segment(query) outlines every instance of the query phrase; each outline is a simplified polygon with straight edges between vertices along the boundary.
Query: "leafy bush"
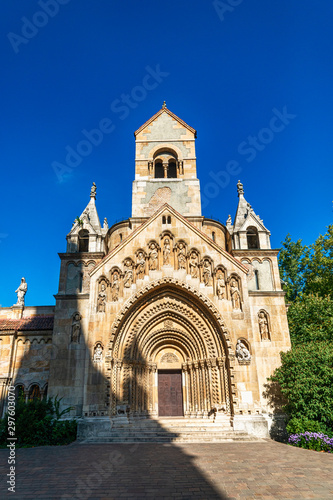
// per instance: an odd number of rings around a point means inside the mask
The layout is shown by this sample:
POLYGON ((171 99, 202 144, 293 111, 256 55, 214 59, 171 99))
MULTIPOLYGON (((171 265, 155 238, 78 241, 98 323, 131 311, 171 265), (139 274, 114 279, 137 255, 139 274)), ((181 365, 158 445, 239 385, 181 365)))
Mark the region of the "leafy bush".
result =
POLYGON ((333 452, 333 438, 330 438, 326 435, 322 433, 306 432, 303 433, 290 435, 288 442, 290 445, 316 451, 325 451, 331 453, 333 452))
POLYGON ((301 434, 306 432, 319 433, 327 433, 327 427, 321 423, 315 420, 310 420, 305 417, 298 418, 294 417, 290 419, 286 427, 288 434, 301 434))
POLYGON ((318 421, 321 425, 321 429, 326 428, 331 432, 333 429, 333 399, 332 395, 333 379, 333 354, 332 343, 328 342, 313 342, 293 347, 289 352, 281 353, 281 359, 282 363, 280 367, 276 369, 272 376, 268 379, 273 387, 278 384, 282 394, 286 401, 282 408, 284 412, 296 419, 305 419, 318 421))
MULTIPOLYGON (((17 439, 16 443, 17 447, 26 447, 52 445, 61 445, 68 444, 76 439, 77 424, 76 420, 59 420, 63 415, 70 412, 71 408, 67 408, 61 412, 59 410, 60 400, 49 398, 42 400, 34 400, 26 402, 21 399, 16 402, 15 421, 15 436, 17 439)), ((4 448, 7 444, 8 431, 7 415, 0 421, 0 446, 4 448)))

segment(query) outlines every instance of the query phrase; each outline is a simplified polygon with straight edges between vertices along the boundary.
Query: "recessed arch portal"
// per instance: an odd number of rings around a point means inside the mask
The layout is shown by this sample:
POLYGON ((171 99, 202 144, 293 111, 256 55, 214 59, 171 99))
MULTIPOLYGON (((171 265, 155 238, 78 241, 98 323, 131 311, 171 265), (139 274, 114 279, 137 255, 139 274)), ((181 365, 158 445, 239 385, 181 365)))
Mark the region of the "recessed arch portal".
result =
POLYGON ((199 291, 180 281, 172 278, 163 278, 142 289, 127 302, 113 325, 109 347, 110 391, 109 395, 112 415, 125 410, 141 415, 158 415, 157 382, 157 370, 161 368, 159 361, 162 350, 166 355, 165 359, 172 363, 172 359, 177 358, 182 368, 184 415, 209 416, 215 409, 224 407, 226 412, 232 413, 233 407, 232 379, 234 353, 223 320, 213 304, 199 291))

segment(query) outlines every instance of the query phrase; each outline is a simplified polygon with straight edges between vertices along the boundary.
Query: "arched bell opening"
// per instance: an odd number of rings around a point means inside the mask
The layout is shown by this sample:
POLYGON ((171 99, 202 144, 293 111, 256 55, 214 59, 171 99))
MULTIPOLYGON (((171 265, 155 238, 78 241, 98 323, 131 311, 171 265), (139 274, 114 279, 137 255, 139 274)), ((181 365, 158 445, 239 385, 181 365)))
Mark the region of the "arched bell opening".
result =
POLYGON ((229 343, 214 314, 198 296, 194 297, 189 291, 179 287, 162 285, 145 294, 141 294, 123 314, 110 345, 110 412, 112 416, 125 412, 129 415, 141 417, 178 416, 212 418, 218 410, 230 415, 233 410, 231 388, 231 368, 228 355, 229 343), (181 401, 171 402, 162 400, 161 384, 166 385, 164 395, 168 392, 181 393, 181 401), (167 383, 176 384, 176 387, 167 387, 167 383))

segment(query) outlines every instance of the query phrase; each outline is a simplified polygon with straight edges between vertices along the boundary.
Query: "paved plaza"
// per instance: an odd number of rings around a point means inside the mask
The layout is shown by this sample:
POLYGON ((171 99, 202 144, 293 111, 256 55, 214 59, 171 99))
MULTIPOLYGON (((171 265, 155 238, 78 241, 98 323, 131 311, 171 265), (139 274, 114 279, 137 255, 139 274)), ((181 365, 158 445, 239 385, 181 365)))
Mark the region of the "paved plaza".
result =
POLYGON ((16 493, 7 493, 6 476, 8 469, 7 460, 8 450, 0 450, 1 468, 0 498, 25 499, 100 499, 197 499, 298 499, 333 499, 333 455, 294 448, 271 441, 260 442, 174 445, 170 444, 93 444, 81 445, 76 443, 63 447, 43 447, 17 450, 16 493))

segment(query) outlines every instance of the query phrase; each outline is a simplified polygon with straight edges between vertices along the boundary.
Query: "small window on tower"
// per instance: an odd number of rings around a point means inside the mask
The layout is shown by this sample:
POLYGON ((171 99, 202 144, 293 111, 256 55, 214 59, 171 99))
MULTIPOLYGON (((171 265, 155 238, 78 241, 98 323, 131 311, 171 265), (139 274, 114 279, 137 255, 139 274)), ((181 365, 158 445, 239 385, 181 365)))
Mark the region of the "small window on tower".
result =
POLYGON ((213 230, 212 235, 212 239, 215 243, 216 239, 215 240, 216 237, 215 233, 213 230))
POLYGON ((155 178, 164 178, 164 172, 163 165, 161 161, 156 161, 155 164, 155 178))
POLYGON ((258 249, 260 248, 259 243, 259 238, 257 229, 255 227, 251 227, 247 229, 247 241, 248 249, 258 249))
POLYGON ((162 216, 162 224, 166 224, 166 216, 162 216))
POLYGON ((259 290, 259 272, 260 271, 256 270, 254 271, 255 285, 256 290, 259 290))
POLYGON ((167 177, 170 178, 177 178, 177 169, 176 162, 172 161, 170 161, 168 165, 168 170, 167 177))
POLYGON ((79 236, 79 247, 78 251, 81 252, 88 252, 89 250, 89 234, 88 230, 86 230, 82 229, 79 233, 78 238, 79 236))
POLYGON ((171 216, 168 216, 167 219, 167 223, 170 224, 171 224, 171 216))

